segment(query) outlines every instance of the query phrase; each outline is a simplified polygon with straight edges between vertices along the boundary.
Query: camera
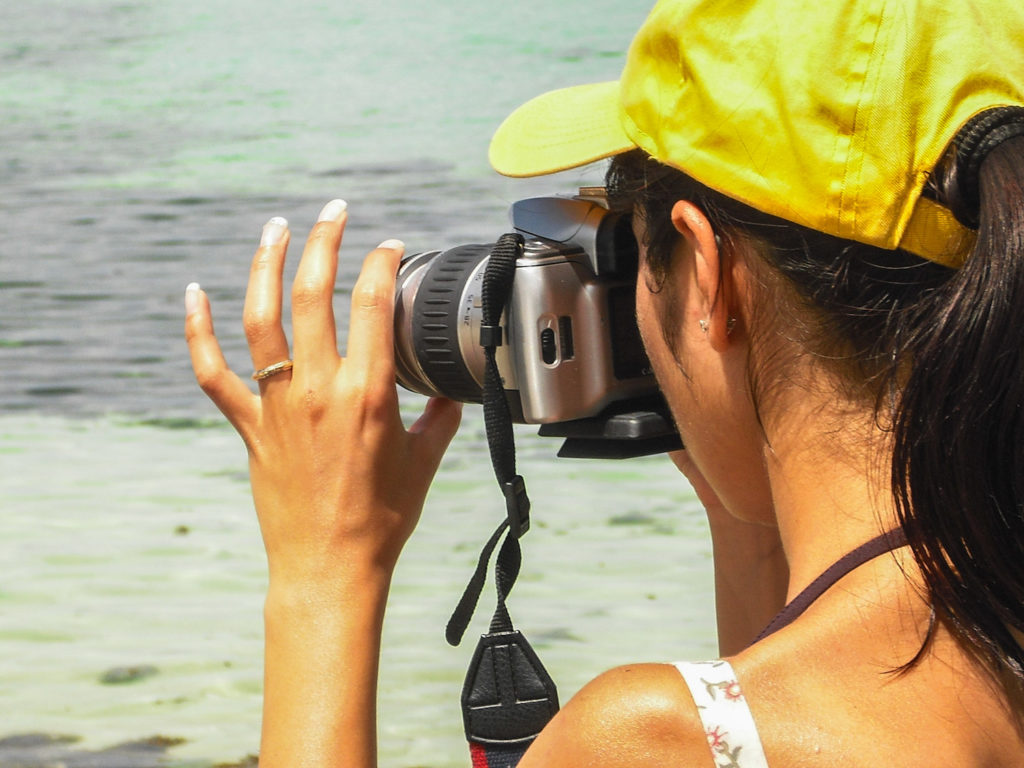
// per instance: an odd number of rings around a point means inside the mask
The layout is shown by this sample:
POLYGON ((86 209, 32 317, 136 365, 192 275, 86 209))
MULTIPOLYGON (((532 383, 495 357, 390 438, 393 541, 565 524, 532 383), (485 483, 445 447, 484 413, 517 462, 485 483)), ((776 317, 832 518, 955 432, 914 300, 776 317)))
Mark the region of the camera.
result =
MULTIPOLYGON (((603 188, 582 188, 574 197, 541 197, 517 201, 510 208, 511 227, 524 238, 523 251, 516 261, 510 296, 501 320, 502 339, 494 354, 509 409, 515 422, 541 425, 540 435, 566 438, 558 456, 583 457, 626 457, 672 450, 682 445, 658 389, 636 325, 635 309, 638 251, 629 215, 609 211, 603 188)), ((483 393, 485 357, 481 342, 483 281, 493 244, 469 244, 411 255, 402 261, 396 285, 395 348, 398 383, 411 391, 479 404, 483 393)))

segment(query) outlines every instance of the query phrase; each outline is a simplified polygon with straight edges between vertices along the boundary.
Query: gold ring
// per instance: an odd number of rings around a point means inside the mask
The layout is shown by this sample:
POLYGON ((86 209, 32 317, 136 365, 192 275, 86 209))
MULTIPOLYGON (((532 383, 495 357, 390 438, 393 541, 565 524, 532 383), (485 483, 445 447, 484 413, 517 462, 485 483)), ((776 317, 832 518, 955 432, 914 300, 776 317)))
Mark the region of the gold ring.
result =
POLYGON ((289 370, 293 368, 293 362, 290 358, 255 371, 252 375, 252 380, 261 381, 275 375, 289 370))

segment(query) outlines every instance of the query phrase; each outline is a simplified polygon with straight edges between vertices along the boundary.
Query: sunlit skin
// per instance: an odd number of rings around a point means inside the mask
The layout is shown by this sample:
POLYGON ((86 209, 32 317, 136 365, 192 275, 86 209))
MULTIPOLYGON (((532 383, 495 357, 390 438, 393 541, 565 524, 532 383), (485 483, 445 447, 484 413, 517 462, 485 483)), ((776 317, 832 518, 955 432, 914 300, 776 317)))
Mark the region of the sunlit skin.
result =
MULTIPOLYGON (((747 380, 748 353, 746 317, 740 301, 745 276, 740 263, 722 260, 710 224, 695 206, 681 201, 673 211, 681 234, 669 275, 660 287, 642 266, 636 293, 637 319, 644 345, 687 448, 675 460, 702 491, 707 483, 718 490, 718 500, 736 517, 747 522, 776 525, 767 469, 762 456, 763 442, 747 380)), ((641 246, 641 266, 646 262, 646 237, 641 216, 634 217, 635 234, 641 246)))
MULTIPOLYGON (((672 221, 679 235, 669 275, 660 289, 642 266, 637 289, 637 319, 644 343, 687 448, 684 455, 675 457, 710 509, 726 512, 737 521, 778 528, 790 572, 788 600, 839 557, 880 532, 897 526, 883 464, 888 450, 887 435, 875 426, 872 408, 840 401, 827 375, 780 332, 751 349, 752 284, 756 281, 747 261, 757 256, 742 250, 728 255, 721 250, 710 222, 694 204, 680 200, 672 210, 672 221), (758 356, 796 362, 777 367, 785 372, 783 381, 770 386, 771 396, 760 396, 759 421, 750 389, 750 370, 759 366, 758 356), (665 338, 675 339, 672 349, 665 338)), ((642 221, 637 232, 640 243, 645 242, 642 221)))
POLYGON ((636 294, 637 319, 646 350, 687 448, 670 456, 690 482, 706 510, 717 554, 736 565, 716 570, 716 602, 720 651, 727 656, 744 648, 784 603, 789 573, 778 532, 766 467, 762 456, 763 440, 756 420, 746 374, 747 354, 746 318, 739 303, 736 285, 742 280, 737 264, 703 263, 702 282, 695 280, 701 242, 715 249, 710 258, 719 259, 714 234, 704 216, 690 203, 679 203, 675 210, 680 237, 669 276, 660 287, 646 268, 646 233, 642 216, 633 216, 634 232, 641 251, 641 267, 636 294), (676 355, 684 346, 690 352, 685 361, 676 355))
MULTIPOLYGON (((751 348, 749 254, 720 254, 711 225, 695 206, 680 200, 671 215, 679 236, 669 277, 656 293, 642 272, 637 291, 638 319, 655 370, 689 449, 674 456, 707 507, 714 546, 720 645, 733 662, 773 768, 912 766, 957 766, 1010 765, 1021 751, 1020 737, 994 687, 942 628, 921 664, 903 676, 890 673, 918 652, 930 615, 906 551, 875 559, 839 581, 798 621, 761 643, 746 647, 774 609, 843 554, 893 524, 879 459, 886 451, 885 435, 872 433, 870 415, 841 402, 812 362, 787 368, 790 377, 762 406, 760 426, 753 414, 747 366, 759 364, 751 348), (954 724, 970 719, 985 738, 966 739, 954 724)), ((418 521, 428 486, 459 423, 458 405, 434 399, 409 430, 399 418, 393 354, 394 278, 402 253, 401 243, 387 242, 367 255, 354 290, 346 357, 338 355, 333 300, 345 207, 329 203, 309 236, 292 289, 292 340, 281 324, 282 271, 290 234, 283 224, 267 228, 252 264, 243 318, 255 370, 291 357, 295 368, 260 382, 258 394, 228 368, 213 332, 210 303, 198 287, 186 294, 186 334, 198 382, 239 432, 248 449, 254 499, 269 563, 261 765, 366 768, 376 765, 376 689, 382 622, 391 576, 402 547, 418 521)), ((707 739, 689 693, 672 665, 640 663, 602 674, 569 701, 528 751, 521 767, 711 766, 707 739)))

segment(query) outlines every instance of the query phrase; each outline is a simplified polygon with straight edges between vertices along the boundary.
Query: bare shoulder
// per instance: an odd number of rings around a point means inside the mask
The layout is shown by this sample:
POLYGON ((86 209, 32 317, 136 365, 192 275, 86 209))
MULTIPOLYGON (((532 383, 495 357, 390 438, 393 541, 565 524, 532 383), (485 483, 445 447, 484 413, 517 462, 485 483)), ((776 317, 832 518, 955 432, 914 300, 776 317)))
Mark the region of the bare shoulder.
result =
POLYGON ((572 768, 599 765, 609 768, 660 768, 666 765, 703 767, 711 765, 710 753, 695 705, 677 670, 668 664, 640 664, 615 668, 601 675, 580 690, 548 725, 520 763, 521 768, 572 768))

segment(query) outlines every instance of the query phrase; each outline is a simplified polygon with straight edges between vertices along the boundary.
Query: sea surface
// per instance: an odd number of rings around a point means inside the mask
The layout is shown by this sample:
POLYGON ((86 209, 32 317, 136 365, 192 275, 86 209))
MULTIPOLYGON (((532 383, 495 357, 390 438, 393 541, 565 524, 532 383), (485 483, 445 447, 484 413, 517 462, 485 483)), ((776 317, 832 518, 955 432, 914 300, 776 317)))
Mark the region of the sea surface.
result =
MULTIPOLYGON (((600 166, 531 181, 502 179, 486 166, 488 137, 512 108, 548 88, 618 77, 629 40, 650 4, 603 0, 321 1, 219 0, 19 0, 0 9, 0 768, 13 765, 200 766, 241 761, 258 750, 265 562, 248 492, 244 448, 193 382, 182 336, 183 288, 198 280, 212 297, 219 338, 237 372, 251 370, 239 323, 248 264, 263 223, 274 214, 289 217, 298 246, 324 201, 343 196, 351 206, 337 293, 340 338, 344 338, 346 299, 363 253, 385 238, 400 237, 412 251, 494 239, 507 228, 506 207, 516 199, 600 181, 600 166)), ((524 540, 524 565, 509 608, 558 683, 563 702, 601 670, 626 662, 715 655, 709 542, 701 510, 687 484, 663 456, 620 462, 556 459, 557 442, 517 429, 519 465, 533 501, 534 528, 524 540)), ((380 692, 380 763, 384 767, 468 766, 458 704, 465 666, 494 604, 489 588, 462 647, 446 646, 443 628, 503 507, 488 463, 480 410, 470 406, 396 575, 385 631, 380 692)), ((403 412, 414 419, 422 398, 402 393, 403 412)))

